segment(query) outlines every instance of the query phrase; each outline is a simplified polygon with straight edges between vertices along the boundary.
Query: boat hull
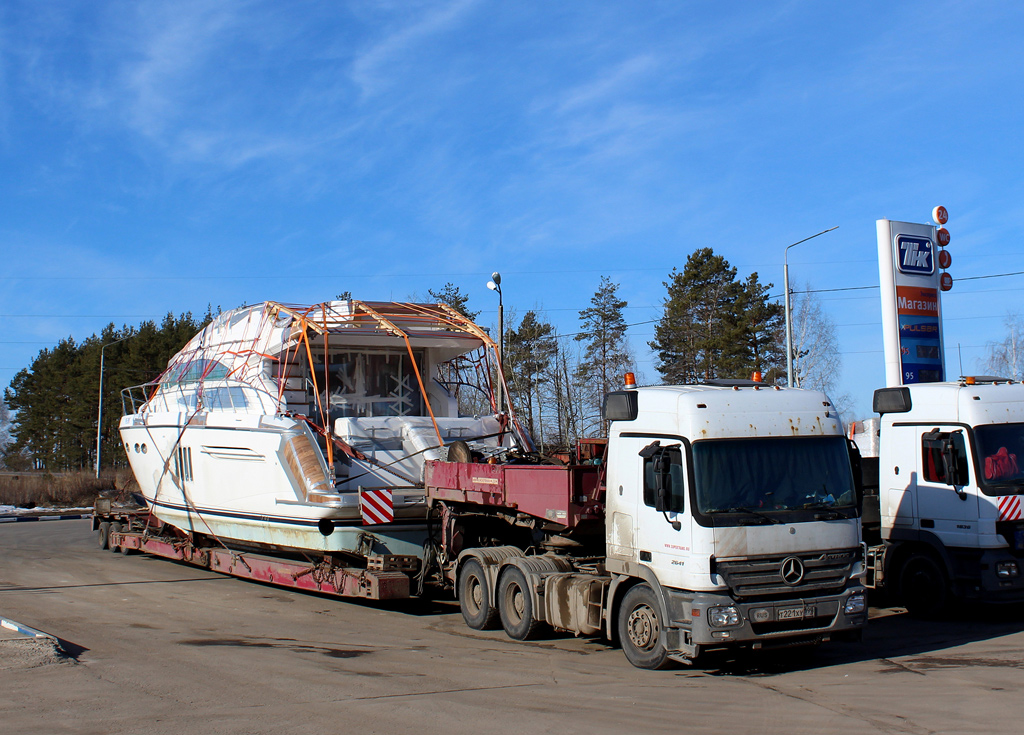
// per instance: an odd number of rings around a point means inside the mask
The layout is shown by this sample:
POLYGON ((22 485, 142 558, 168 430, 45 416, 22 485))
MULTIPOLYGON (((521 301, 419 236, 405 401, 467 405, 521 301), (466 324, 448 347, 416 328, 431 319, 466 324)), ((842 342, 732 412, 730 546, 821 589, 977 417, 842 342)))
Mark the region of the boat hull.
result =
POLYGON ((158 519, 186 532, 207 534, 223 540, 281 549, 292 549, 331 553, 421 555, 427 532, 422 488, 393 488, 395 523, 376 525, 363 525, 358 492, 335 493, 328 483, 323 458, 307 427, 286 417, 210 413, 205 415, 165 414, 132 415, 122 418, 121 435, 141 493, 158 519))

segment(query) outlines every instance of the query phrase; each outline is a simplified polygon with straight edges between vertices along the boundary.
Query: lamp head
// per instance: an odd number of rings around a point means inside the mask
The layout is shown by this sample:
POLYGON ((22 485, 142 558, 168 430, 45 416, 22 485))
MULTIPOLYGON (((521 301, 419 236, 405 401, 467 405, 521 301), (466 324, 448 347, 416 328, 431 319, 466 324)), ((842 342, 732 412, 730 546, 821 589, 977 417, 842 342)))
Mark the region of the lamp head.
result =
POLYGON ((494 291, 498 289, 498 285, 493 281, 490 281, 486 284, 488 289, 494 291))
POLYGON ((499 272, 493 272, 491 278, 495 285, 501 285, 501 276, 499 272))

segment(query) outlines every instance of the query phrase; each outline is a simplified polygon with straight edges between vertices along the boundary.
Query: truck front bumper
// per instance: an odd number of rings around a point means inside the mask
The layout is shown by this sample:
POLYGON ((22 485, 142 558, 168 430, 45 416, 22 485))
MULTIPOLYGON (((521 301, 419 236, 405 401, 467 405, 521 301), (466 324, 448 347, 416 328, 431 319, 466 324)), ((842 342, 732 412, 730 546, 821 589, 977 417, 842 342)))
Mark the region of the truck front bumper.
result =
POLYGON ((1024 560, 1013 555, 1006 549, 985 549, 979 557, 974 549, 962 554, 952 550, 957 577, 954 584, 954 591, 963 598, 994 603, 1015 603, 1024 601, 1024 560))
POLYGON ((690 659, 704 651, 722 648, 768 648, 815 644, 834 638, 858 638, 861 630, 867 623, 868 613, 865 589, 857 583, 837 594, 766 601, 738 601, 723 593, 707 593, 666 590, 669 609, 669 623, 663 631, 665 648, 676 658, 690 659))

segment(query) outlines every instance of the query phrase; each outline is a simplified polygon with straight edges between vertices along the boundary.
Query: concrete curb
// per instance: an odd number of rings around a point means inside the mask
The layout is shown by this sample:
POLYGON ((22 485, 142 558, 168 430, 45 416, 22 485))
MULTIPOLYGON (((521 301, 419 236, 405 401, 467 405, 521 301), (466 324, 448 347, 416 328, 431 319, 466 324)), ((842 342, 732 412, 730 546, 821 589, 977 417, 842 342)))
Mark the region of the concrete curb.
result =
POLYGON ((16 622, 5 617, 0 616, 0 627, 31 638, 39 638, 51 640, 55 643, 59 643, 54 636, 16 622))
POLYGON ((91 514, 71 514, 67 515, 30 516, 0 516, 0 523, 21 522, 50 521, 55 520, 67 520, 91 518, 91 514))

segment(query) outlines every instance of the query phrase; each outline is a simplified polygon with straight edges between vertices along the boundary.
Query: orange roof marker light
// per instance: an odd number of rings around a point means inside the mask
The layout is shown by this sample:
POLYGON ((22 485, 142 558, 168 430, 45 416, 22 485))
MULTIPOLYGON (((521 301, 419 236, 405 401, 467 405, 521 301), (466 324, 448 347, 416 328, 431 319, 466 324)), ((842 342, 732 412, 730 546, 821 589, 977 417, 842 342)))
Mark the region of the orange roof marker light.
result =
POLYGON ((624 376, 624 389, 628 390, 636 388, 636 383, 635 374, 632 372, 627 372, 624 376))
POLYGON ((755 382, 759 383, 763 382, 763 377, 761 371, 754 371, 752 374, 751 379, 755 382))

